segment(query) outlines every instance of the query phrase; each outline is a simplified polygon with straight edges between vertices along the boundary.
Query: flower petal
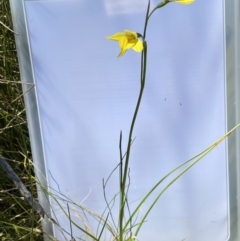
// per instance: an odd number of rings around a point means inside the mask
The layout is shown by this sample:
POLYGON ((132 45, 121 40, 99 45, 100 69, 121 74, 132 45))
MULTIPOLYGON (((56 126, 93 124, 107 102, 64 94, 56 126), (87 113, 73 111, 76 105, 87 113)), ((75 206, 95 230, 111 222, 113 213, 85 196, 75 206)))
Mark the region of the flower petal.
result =
POLYGON ((121 50, 118 56, 119 57, 123 56, 127 50, 127 45, 128 41, 126 37, 125 35, 125 37, 120 39, 119 42, 119 46, 121 50))
POLYGON ((106 37, 107 39, 115 41, 118 41, 120 49, 120 53, 119 53, 118 57, 120 57, 124 55, 128 49, 133 48, 133 50, 137 52, 141 52, 143 49, 143 42, 138 39, 139 36, 142 36, 136 32, 130 31, 131 30, 126 30, 123 32, 118 32, 110 36, 106 37))
POLYGON ((138 40, 136 44, 132 47, 134 51, 139 52, 141 52, 143 49, 143 45, 142 41, 138 40))
POLYGON ((176 2, 181 4, 185 4, 185 5, 193 3, 195 0, 176 0, 176 2))
POLYGON ((123 32, 119 32, 117 33, 116 33, 110 36, 106 37, 107 39, 111 40, 118 41, 123 38, 126 38, 126 34, 123 32))
POLYGON ((138 38, 137 33, 130 30, 124 30, 126 34, 126 35, 131 37, 131 40, 133 38, 137 39, 138 38))
POLYGON ((118 56, 118 58, 123 56, 127 50, 123 51, 124 50, 121 50, 118 56))

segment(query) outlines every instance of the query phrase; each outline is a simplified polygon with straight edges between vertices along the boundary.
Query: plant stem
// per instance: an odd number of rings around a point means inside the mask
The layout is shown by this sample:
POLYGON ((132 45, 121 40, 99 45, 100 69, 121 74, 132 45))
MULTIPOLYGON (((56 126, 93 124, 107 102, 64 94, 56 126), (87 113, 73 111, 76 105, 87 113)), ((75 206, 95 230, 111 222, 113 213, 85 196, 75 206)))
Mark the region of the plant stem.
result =
POLYGON ((144 91, 146 75, 147 61, 147 43, 145 40, 146 36, 146 32, 149 18, 156 9, 162 7, 168 3, 168 0, 165 0, 161 3, 157 5, 157 7, 152 10, 150 14, 149 15, 150 7, 150 0, 148 2, 144 26, 143 37, 143 44, 144 46, 141 58, 141 70, 140 85, 140 89, 138 98, 130 128, 127 148, 125 166, 120 159, 120 200, 119 221, 119 241, 124 241, 123 239, 123 235, 125 228, 123 228, 123 223, 126 199, 126 187, 127 175, 129 166, 130 152, 131 150, 132 136, 136 120, 141 102, 143 93, 144 91), (123 170, 124 167, 124 172, 123 170))
POLYGON ((143 42, 144 46, 144 47, 142 55, 141 68, 141 84, 138 99, 134 113, 129 133, 127 150, 126 155, 126 161, 124 167, 123 178, 121 184, 120 206, 119 219, 119 230, 120 234, 119 237, 119 241, 123 241, 123 232, 124 232, 123 228, 123 224, 125 205, 126 196, 125 192, 127 176, 129 164, 130 154, 131 149, 132 135, 136 120, 141 102, 144 90, 145 84, 146 75, 147 59, 147 45, 146 41, 143 42))
POLYGON ((155 10, 164 6, 168 3, 169 3, 169 0, 164 0, 164 1, 158 4, 151 12, 148 17, 148 19, 149 19, 155 10))

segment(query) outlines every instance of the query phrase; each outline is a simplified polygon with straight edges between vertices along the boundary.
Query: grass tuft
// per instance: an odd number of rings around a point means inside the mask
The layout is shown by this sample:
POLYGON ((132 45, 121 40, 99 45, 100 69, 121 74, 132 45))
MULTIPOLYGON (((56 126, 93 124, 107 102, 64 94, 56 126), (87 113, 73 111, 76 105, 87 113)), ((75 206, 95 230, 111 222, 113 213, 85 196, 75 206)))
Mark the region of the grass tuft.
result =
MULTIPOLYGON (((32 161, 31 151, 27 125, 25 109, 22 93, 21 83, 14 34, 4 26, 13 29, 9 1, 4 0, 0 0, 0 88, 0 153, 8 162, 32 194, 36 197, 36 189, 33 176, 34 175, 32 161)), ((14 184, 0 168, 0 240, 5 241, 13 241, 26 240, 43 241, 43 236, 41 228, 40 216, 35 213, 32 208, 21 196, 14 184)))

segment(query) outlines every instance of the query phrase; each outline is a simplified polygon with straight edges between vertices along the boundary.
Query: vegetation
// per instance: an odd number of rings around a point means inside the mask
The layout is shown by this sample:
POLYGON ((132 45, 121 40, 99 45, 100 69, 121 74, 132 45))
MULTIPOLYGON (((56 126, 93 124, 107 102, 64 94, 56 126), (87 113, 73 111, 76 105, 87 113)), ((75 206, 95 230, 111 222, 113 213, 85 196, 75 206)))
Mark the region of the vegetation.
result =
MULTIPOLYGON (((31 159, 31 152, 24 104, 23 100, 20 76, 14 34, 3 25, 13 29, 9 3, 7 0, 0 0, 0 87, 0 154, 5 158, 27 187, 36 197, 36 190, 33 176, 33 167, 31 159)), ((38 241, 43 240, 41 228, 40 216, 35 213, 32 208, 21 196, 21 195, 14 185, 0 167, 0 240, 5 241, 31 240, 38 241)))

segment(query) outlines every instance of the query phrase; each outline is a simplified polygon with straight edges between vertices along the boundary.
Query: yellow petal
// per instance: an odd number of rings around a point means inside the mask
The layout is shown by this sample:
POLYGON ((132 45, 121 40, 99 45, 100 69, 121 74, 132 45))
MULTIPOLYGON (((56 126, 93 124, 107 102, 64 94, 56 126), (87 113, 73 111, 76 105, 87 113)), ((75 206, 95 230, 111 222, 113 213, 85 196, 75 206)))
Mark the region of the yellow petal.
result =
POLYGON ((119 42, 119 46, 121 50, 118 56, 119 57, 123 56, 127 50, 127 41, 128 43, 126 36, 125 37, 120 39, 119 42))
POLYGON ((130 43, 128 42, 126 46, 126 48, 127 50, 134 47, 136 45, 135 41, 134 43, 130 43))
POLYGON ((193 3, 195 0, 176 0, 176 2, 181 4, 185 4, 185 5, 193 3))
POLYGON ((118 41, 122 38, 126 38, 126 34, 123 32, 119 32, 117 33, 116 33, 110 36, 106 37, 107 39, 111 40, 118 41))
POLYGON ((141 52, 143 49, 143 45, 142 41, 138 40, 136 44, 133 46, 133 50, 137 52, 141 52))
POLYGON ((137 39, 138 38, 137 33, 130 30, 124 30, 127 36, 131 36, 133 38, 137 39))
POLYGON ((118 58, 123 56, 126 52, 126 49, 124 52, 122 49, 118 56, 118 58))
POLYGON ((124 51, 121 50, 118 56, 118 58, 123 56, 125 54, 126 50, 124 51))
POLYGON ((118 41, 119 42, 120 52, 118 56, 119 57, 123 56, 126 52, 128 49, 133 48, 133 50, 137 52, 141 52, 143 49, 143 43, 138 39, 139 35, 138 33, 128 30, 123 31, 125 32, 119 32, 107 37, 106 38, 110 40, 118 41))

